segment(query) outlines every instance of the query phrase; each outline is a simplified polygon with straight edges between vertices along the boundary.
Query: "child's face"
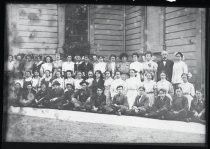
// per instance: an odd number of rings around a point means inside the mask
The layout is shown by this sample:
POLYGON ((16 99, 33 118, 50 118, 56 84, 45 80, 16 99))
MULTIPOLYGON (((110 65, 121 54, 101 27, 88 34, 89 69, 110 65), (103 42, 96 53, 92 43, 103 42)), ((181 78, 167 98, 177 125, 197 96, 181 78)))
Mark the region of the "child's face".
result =
POLYGON ((92 72, 88 72, 88 77, 91 78, 93 77, 93 73, 92 72))
POLYGON ((67 90, 72 90, 72 86, 68 84, 67 87, 66 85, 67 90))
POLYGON ((13 58, 14 57, 10 56, 8 57, 9 61, 13 60, 13 58))
POLYGON ((151 74, 148 73, 146 76, 148 80, 151 80, 152 78, 151 74))
POLYGON ((103 57, 100 57, 99 60, 99 62, 103 62, 103 57))
POLYGON ((100 78, 101 74, 98 72, 95 73, 96 77, 96 78, 100 78))
POLYGON ((120 79, 119 78, 121 77, 120 72, 116 72, 116 78, 120 79))
POLYGON ((103 91, 101 91, 103 90, 98 88, 97 90, 97 94, 100 95, 101 95, 103 91))
POLYGON ((71 55, 70 57, 69 55, 67 58, 67 61, 71 61, 72 59, 71 55))
POLYGON ((163 98, 166 96, 166 93, 162 91, 160 91, 159 94, 160 97, 163 98))
POLYGON ((198 91, 196 91, 196 95, 195 93, 196 98, 201 99, 202 95, 202 93, 198 91))
POLYGON ((146 54, 146 58, 148 61, 151 60, 152 56, 151 58, 151 54, 146 54))
POLYGON ((138 59, 137 55, 133 55, 133 61, 138 61, 138 59))
POLYGON ((21 88, 21 85, 18 83, 16 83, 15 85, 15 89, 16 87, 17 89, 21 88))
POLYGON ((47 57, 46 60, 46 62, 50 62, 50 57, 47 57))
POLYGON ((27 89, 30 89, 28 90, 32 89, 32 85, 27 85, 27 89))
POLYGON ((116 60, 114 56, 112 58, 111 56, 111 61, 114 62, 116 61, 114 60, 116 60))
POLYGON ((179 98, 180 97, 182 96, 182 90, 180 89, 176 89, 176 94, 179 98))
POLYGON ((161 79, 166 79, 166 74, 165 73, 161 73, 160 76, 161 79))
POLYGON ((70 78, 71 76, 71 72, 67 72, 67 77, 70 78))
POLYGON ((37 72, 34 72, 35 77, 36 76, 39 76, 39 72, 35 71, 37 72))
POLYGON ((123 93, 123 88, 121 87, 120 86, 117 90, 118 93, 121 94, 123 93))
POLYGON ((56 73, 57 78, 60 78, 61 77, 61 73, 59 72, 56 73))
POLYGON ((182 79, 185 83, 186 82, 188 81, 187 77, 188 76, 184 75, 183 74, 182 79))
POLYGON ((25 73, 26 77, 30 77, 31 73, 30 75, 30 72, 27 72, 25 73))
POLYGON ((135 72, 132 70, 130 70, 130 76, 133 77, 135 76, 135 72))
POLYGON ((82 73, 78 72, 80 73, 77 73, 77 78, 79 78, 79 80, 82 76, 82 73))
POLYGON ((144 91, 141 87, 139 90, 138 88, 139 95, 143 95, 144 93, 144 91))
POLYGON ((111 77, 110 72, 106 71, 108 72, 105 73, 106 77, 110 77, 110 75, 111 77))
POLYGON ((46 85, 44 84, 42 84, 41 87, 42 90, 45 90, 46 89, 46 85))
POLYGON ((46 76, 49 76, 50 74, 50 72, 49 71, 45 71, 46 76))

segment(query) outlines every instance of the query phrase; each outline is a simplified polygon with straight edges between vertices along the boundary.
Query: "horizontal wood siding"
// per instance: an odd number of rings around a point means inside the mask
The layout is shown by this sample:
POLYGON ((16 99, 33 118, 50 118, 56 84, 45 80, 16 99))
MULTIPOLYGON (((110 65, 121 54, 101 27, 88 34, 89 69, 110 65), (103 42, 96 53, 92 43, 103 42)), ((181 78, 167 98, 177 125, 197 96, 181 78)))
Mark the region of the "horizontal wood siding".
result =
POLYGON ((192 73, 193 77, 191 78, 191 82, 195 83, 198 76, 199 77, 200 77, 198 71, 197 72, 199 66, 198 65, 197 60, 198 62, 197 50, 201 50, 196 48, 196 44, 197 36, 196 38, 197 30, 197 26, 196 22, 198 10, 197 8, 193 8, 175 7, 166 7, 165 16, 165 39, 166 49, 169 53, 169 56, 172 60, 174 57, 174 53, 179 51, 184 53, 185 61, 189 67, 189 71, 192 73))
POLYGON ((135 52, 143 52, 141 51, 142 43, 142 26, 143 28, 142 21, 142 7, 140 6, 133 6, 135 7, 130 6, 126 6, 125 9, 125 43, 126 53, 128 53, 130 55, 135 52))
POLYGON ((14 4, 10 5, 12 13, 11 18, 11 30, 12 34, 9 35, 12 37, 10 47, 13 51, 14 54, 21 53, 28 54, 26 53, 39 54, 54 54, 56 51, 58 44, 58 14, 57 5, 55 4, 14 4))
POLYGON ((90 39, 92 47, 91 48, 91 53, 95 53, 101 55, 108 56, 111 54, 115 54, 119 55, 123 50, 124 38, 124 18, 123 20, 124 15, 123 10, 123 6, 107 5, 99 5, 93 6, 93 4, 90 8, 90 35, 91 33, 90 39))

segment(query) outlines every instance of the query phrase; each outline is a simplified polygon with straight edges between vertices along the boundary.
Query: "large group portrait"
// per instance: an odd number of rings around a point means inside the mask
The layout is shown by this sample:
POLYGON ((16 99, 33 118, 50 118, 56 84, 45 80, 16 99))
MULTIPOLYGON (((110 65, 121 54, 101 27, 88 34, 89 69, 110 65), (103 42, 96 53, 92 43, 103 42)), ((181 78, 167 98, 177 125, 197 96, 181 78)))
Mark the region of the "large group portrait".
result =
POLYGON ((134 143, 138 144, 145 143, 193 143, 206 144, 206 84, 205 79, 206 67, 205 63, 206 31, 206 9, 197 7, 183 7, 132 5, 94 4, 59 4, 7 3, 6 8, 6 46, 5 50, 7 54, 4 63, 4 80, 5 88, 3 104, 6 114, 4 118, 4 141, 9 142, 26 142, 105 143, 134 143))

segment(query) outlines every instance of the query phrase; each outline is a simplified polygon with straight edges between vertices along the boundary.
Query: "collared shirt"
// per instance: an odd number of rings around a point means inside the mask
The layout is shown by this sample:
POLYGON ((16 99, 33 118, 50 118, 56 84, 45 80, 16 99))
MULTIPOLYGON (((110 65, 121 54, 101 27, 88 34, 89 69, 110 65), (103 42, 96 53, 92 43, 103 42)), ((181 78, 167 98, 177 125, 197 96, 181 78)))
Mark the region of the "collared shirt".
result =
POLYGON ((95 64, 94 69, 94 74, 96 70, 100 70, 103 74, 106 70, 106 63, 104 62, 97 62, 99 63, 95 64))
POLYGON ((198 98, 197 100, 195 96, 194 98, 191 102, 190 111, 195 111, 199 113, 204 109, 205 109, 205 104, 204 99, 198 100, 198 98))
POLYGON ((154 107, 158 110, 161 110, 162 108, 166 108, 168 111, 170 107, 170 101, 169 97, 165 96, 163 99, 159 96, 154 102, 153 107, 154 107))
POLYGON ((187 111, 189 109, 188 106, 188 99, 184 96, 179 97, 175 96, 177 97, 173 98, 172 102, 172 106, 171 109, 175 111, 179 111, 183 109, 187 111))
POLYGON ((112 104, 123 105, 127 107, 129 107, 128 103, 127 96, 123 94, 116 94, 113 98, 113 100, 112 104))
POLYGON ((188 95, 194 96, 195 94, 195 89, 193 84, 188 82, 184 83, 178 84, 180 85, 178 86, 182 88, 183 94, 190 94, 188 95))

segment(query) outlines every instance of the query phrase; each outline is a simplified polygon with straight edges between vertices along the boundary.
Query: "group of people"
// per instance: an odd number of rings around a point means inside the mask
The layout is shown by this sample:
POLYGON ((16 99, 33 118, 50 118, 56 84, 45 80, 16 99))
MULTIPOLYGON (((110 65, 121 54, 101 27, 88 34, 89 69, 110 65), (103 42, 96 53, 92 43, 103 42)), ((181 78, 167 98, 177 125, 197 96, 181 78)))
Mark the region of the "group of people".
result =
POLYGON ((9 105, 18 106, 25 106, 41 108, 47 108, 84 111, 121 115, 121 114, 155 118, 188 121, 193 121, 205 123, 205 102, 200 89, 195 90, 194 85, 188 81, 189 75, 188 66, 183 60, 183 53, 179 52, 175 53, 174 61, 168 59, 168 55, 167 51, 161 52, 162 60, 156 63, 152 59, 152 52, 149 51, 145 53, 145 62, 140 62, 140 57, 138 53, 132 53, 133 62, 128 62, 128 56, 125 52, 120 55, 120 61, 116 61, 116 55, 109 55, 110 62, 105 62, 103 56, 93 55, 91 59, 89 55, 80 56, 75 54, 74 59, 72 55, 68 55, 65 61, 61 60, 60 54, 55 54, 55 60, 50 56, 46 56, 43 61, 41 56, 36 56, 32 59, 32 55, 27 55, 25 60, 19 55, 16 56, 16 60, 14 60, 12 55, 9 55, 6 70, 9 80, 9 93, 8 101, 9 105))

